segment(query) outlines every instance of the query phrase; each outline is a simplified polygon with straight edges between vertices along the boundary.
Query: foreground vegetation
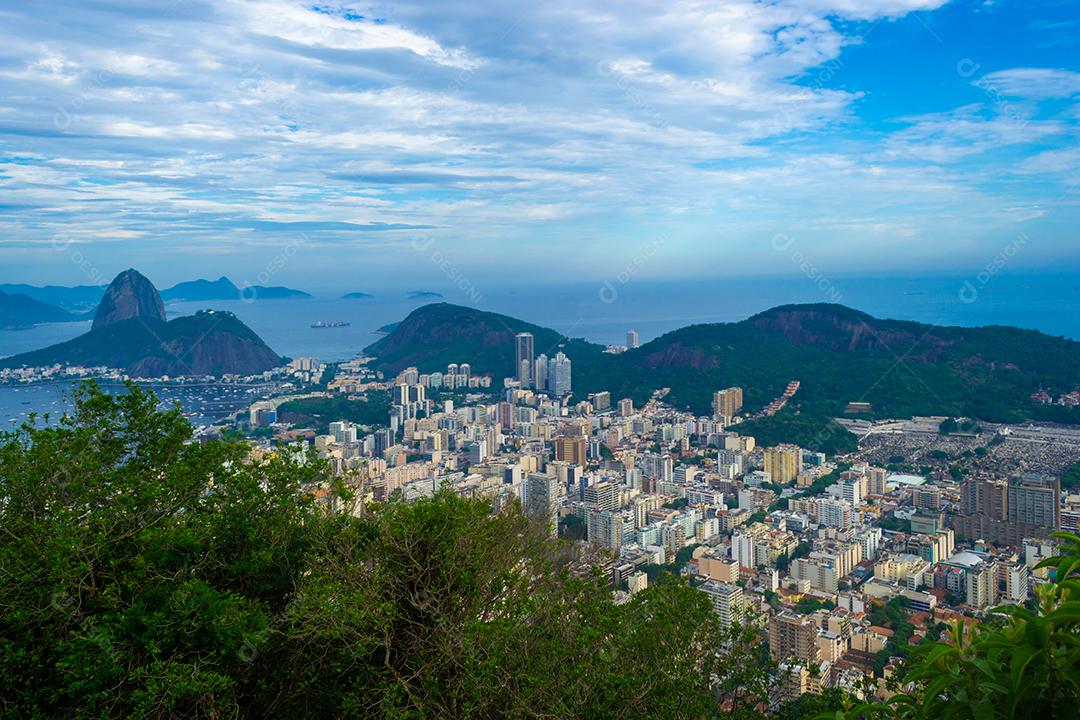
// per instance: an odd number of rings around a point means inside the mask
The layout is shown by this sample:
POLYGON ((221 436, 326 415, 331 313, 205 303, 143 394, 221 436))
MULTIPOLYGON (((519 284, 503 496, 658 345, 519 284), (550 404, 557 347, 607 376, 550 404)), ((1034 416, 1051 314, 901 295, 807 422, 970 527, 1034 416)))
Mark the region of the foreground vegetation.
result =
POLYGON ((752 629, 722 630, 705 594, 669 577, 620 605, 571 544, 556 540, 513 508, 493 514, 488 503, 444 494, 409 504, 395 502, 354 512, 348 489, 333 482, 314 458, 250 459, 246 446, 229 441, 191 442, 191 430, 178 411, 160 412, 152 395, 135 388, 125 395, 108 396, 90 386, 80 390, 74 413, 56 427, 28 427, 0 436, 0 718, 321 718, 348 717, 421 718, 603 718, 808 717, 822 711, 848 717, 1072 717, 1077 703, 1080 538, 1068 537, 1056 583, 1041 590, 1038 611, 1010 610, 1003 624, 988 623, 948 644, 917 647, 908 680, 913 687, 888 705, 862 705, 836 691, 783 708, 770 704, 775 687, 760 633, 752 629))

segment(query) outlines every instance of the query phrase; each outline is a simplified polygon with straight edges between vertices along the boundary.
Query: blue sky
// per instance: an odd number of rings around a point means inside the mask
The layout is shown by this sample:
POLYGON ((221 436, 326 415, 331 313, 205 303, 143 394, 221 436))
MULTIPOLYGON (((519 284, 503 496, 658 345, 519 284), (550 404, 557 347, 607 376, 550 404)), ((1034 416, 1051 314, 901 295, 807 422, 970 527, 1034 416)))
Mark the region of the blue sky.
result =
POLYGON ((644 278, 798 273, 803 259, 825 274, 977 272, 1005 256, 1009 271, 1080 268, 1080 145, 1080 9, 1068 1, 796 0, 789 2, 586 2, 579 0, 381 3, 203 0, 54 0, 0 5, 0 281, 75 284, 105 280, 134 265, 162 286, 201 275, 301 286, 369 287, 439 285, 448 265, 469 276, 538 281, 613 277, 629 268, 644 278))

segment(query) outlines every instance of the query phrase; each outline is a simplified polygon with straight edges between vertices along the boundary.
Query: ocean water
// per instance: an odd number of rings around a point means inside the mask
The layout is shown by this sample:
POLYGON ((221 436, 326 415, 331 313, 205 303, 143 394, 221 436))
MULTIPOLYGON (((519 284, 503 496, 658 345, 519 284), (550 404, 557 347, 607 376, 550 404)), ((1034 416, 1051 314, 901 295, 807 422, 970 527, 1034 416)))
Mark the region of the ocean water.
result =
MULTIPOLYGON (((946 325, 975 326, 997 324, 1023 327, 1080 340, 1080 272, 1055 274, 952 277, 809 277, 799 276, 678 280, 659 281, 631 278, 548 285, 477 283, 466 293, 453 287, 431 289, 444 292, 444 300, 517 317, 570 335, 605 344, 624 344, 627 329, 637 330, 643 343, 664 333, 689 324, 738 321, 769 308, 786 303, 837 302, 877 316, 946 325)), ((402 319, 415 308, 438 299, 409 300, 406 287, 372 291, 370 300, 342 300, 339 296, 349 288, 315 290, 311 299, 175 303, 166 306, 170 317, 208 308, 231 310, 265 340, 277 353, 292 357, 313 356, 332 361, 354 357, 379 337, 375 331, 382 326, 402 319), (316 321, 351 323, 348 327, 315 329, 309 326, 316 321)), ((0 357, 36 349, 77 336, 89 329, 89 322, 42 325, 28 330, 0 332, 0 357)), ((38 399, 14 398, 11 388, 0 388, 0 421, 39 403, 38 399)))
MULTIPOLYGON (((211 424, 246 408, 265 394, 263 386, 231 385, 150 385, 163 407, 172 407, 176 402, 195 426, 211 424)), ((32 413, 37 415, 37 424, 53 423, 73 407, 73 382, 60 381, 34 385, 0 388, 0 430, 9 430, 29 420, 32 413)), ((122 393, 127 390, 120 384, 101 383, 100 387, 107 392, 122 393)))

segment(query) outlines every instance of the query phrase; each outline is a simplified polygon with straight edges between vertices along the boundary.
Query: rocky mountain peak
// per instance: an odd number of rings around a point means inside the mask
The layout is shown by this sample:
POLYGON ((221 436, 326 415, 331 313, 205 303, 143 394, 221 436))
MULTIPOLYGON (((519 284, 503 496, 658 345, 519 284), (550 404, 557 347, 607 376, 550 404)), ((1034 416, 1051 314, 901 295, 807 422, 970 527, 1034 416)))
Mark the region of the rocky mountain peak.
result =
POLYGON ((145 276, 133 269, 128 269, 117 276, 108 287, 98 308, 91 328, 95 330, 120 322, 134 318, 139 318, 147 322, 165 322, 165 313, 163 301, 156 288, 145 276))

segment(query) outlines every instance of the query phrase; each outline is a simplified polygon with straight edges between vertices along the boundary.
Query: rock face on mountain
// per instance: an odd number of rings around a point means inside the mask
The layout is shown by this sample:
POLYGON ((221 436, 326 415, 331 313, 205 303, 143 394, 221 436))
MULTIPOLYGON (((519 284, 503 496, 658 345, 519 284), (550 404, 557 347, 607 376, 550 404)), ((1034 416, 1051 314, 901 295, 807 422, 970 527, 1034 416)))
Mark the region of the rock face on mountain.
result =
POLYGON ((875 351, 887 351, 892 348, 912 349, 907 358, 916 361, 935 362, 944 350, 958 341, 963 333, 950 333, 944 328, 939 329, 915 322, 880 319, 844 306, 832 304, 780 305, 755 316, 748 321, 756 328, 783 335, 790 344, 800 347, 818 347, 840 352, 875 351))
POLYGON ((110 286, 99 308, 91 331, 69 341, 40 350, 0 360, 0 367, 33 367, 58 364, 119 368, 136 377, 227 375, 253 375, 279 366, 283 360, 267 346, 261 338, 230 312, 207 310, 166 322, 162 301, 156 289, 146 278, 130 269, 117 277, 110 286))
POLYGON ((119 274, 108 287, 95 315, 91 330, 98 330, 117 323, 134 319, 139 319, 149 323, 164 323, 166 319, 162 298, 152 283, 145 277, 132 268, 119 274))

